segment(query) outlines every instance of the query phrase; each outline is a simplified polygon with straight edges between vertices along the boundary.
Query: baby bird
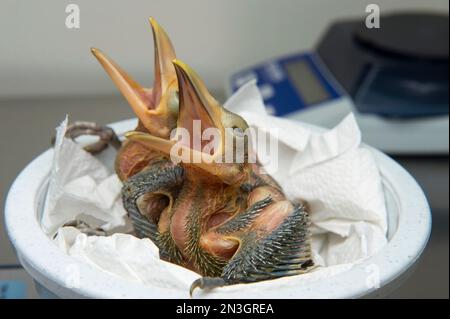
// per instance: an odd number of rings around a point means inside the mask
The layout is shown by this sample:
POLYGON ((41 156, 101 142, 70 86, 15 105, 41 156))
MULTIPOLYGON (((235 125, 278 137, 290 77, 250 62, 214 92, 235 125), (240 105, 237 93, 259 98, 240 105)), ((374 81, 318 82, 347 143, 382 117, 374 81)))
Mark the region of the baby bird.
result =
POLYGON ((262 174, 258 164, 249 162, 249 152, 244 146, 243 162, 223 162, 228 152, 237 153, 236 145, 248 145, 247 124, 243 118, 225 109, 211 96, 203 82, 189 66, 178 60, 173 60, 178 81, 179 101, 179 111, 176 131, 187 130, 191 140, 181 142, 175 139, 165 139, 145 132, 131 132, 126 135, 128 139, 170 156, 177 164, 152 171, 151 175, 134 177, 125 182, 122 194, 125 209, 139 213, 142 206, 140 202, 142 197, 165 196, 168 205, 152 216, 149 231, 159 247, 165 247, 166 259, 191 269, 205 276, 192 284, 191 293, 197 287, 209 289, 223 285, 264 280, 303 273, 313 265, 311 254, 308 214, 301 204, 288 201, 277 183, 267 175, 262 174), (195 143, 212 127, 218 132, 218 140, 195 143), (231 138, 233 142, 231 150, 227 148, 226 138, 231 138), (213 148, 208 148, 208 143, 213 144, 213 148), (192 160, 201 157, 201 162, 192 160))

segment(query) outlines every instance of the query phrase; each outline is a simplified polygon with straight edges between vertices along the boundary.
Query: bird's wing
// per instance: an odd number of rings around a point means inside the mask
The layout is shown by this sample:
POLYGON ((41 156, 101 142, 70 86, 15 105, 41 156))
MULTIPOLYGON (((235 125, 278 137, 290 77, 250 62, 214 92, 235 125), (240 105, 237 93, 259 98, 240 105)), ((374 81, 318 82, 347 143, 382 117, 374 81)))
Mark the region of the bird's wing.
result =
MULTIPOLYGON (((248 282, 252 282, 286 276, 299 274, 304 272, 313 265, 310 246, 309 217, 303 206, 297 205, 284 219, 275 229, 265 232, 263 228, 253 229, 251 228, 246 231, 239 231, 236 233, 240 242, 240 247, 236 253, 224 268, 222 277, 227 283, 248 282)), ((222 230, 231 228, 227 225, 223 225, 222 230)), ((259 211, 258 215, 264 214, 264 208, 259 211)), ((234 224, 233 219, 229 223, 234 224)), ((244 217, 236 217, 241 219, 244 217)))
POLYGON ((159 217, 154 215, 152 219, 139 209, 138 201, 142 196, 154 193, 166 194, 174 199, 183 181, 184 171, 181 166, 163 165, 154 165, 144 170, 130 178, 125 182, 122 191, 122 198, 125 210, 127 211, 132 221, 137 237, 142 238, 149 238, 157 245, 160 250, 161 257, 165 259, 173 260, 179 253, 176 248, 175 244, 171 238, 170 234, 161 234, 158 229, 157 221, 159 217))

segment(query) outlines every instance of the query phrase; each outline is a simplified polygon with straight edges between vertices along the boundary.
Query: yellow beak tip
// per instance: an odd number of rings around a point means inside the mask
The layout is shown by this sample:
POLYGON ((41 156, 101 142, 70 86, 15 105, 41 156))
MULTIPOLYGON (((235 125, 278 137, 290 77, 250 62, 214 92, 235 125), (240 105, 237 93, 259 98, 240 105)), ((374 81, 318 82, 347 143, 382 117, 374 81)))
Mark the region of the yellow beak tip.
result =
POLYGON ((197 77, 195 73, 187 64, 182 61, 178 59, 173 59, 172 62, 173 66, 174 64, 175 69, 179 69, 179 70, 187 75, 191 78, 197 77))
POLYGON ((174 65, 175 66, 179 66, 177 67, 183 68, 183 64, 184 64, 181 60, 177 59, 173 59, 172 62, 174 65))
POLYGON ((158 30, 160 28, 158 23, 157 23, 156 19, 152 18, 154 17, 149 17, 149 22, 151 26, 155 31, 155 33, 157 29, 158 30))
POLYGON ((128 132, 125 133, 125 138, 129 139, 132 138, 134 137, 132 136, 136 136, 136 132, 132 131, 128 132))
POLYGON ((92 54, 96 57, 100 57, 98 56, 102 55, 101 49, 100 51, 98 48, 92 47, 91 46, 90 50, 92 54))

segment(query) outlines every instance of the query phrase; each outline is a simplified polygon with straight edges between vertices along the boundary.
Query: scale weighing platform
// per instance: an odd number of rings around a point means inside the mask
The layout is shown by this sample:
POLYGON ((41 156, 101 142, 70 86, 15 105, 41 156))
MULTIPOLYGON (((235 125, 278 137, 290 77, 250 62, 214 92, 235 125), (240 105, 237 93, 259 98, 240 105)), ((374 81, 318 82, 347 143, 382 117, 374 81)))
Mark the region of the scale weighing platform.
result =
POLYGON ((346 21, 333 24, 327 31, 315 50, 272 60, 232 74, 229 85, 232 92, 250 80, 255 78, 269 113, 331 128, 335 126, 350 112, 354 113, 363 135, 363 141, 390 154, 437 154, 448 155, 449 143, 448 38, 448 15, 407 13, 387 15, 381 18, 379 29, 367 29, 363 21, 346 21))

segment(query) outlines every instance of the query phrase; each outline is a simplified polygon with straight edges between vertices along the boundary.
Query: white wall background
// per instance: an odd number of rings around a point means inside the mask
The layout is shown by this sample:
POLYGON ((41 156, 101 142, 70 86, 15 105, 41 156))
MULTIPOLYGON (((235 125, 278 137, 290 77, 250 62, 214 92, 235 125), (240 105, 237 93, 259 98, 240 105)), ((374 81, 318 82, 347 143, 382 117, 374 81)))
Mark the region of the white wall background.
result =
POLYGON ((213 90, 222 90, 225 77, 232 71, 271 57, 312 47, 330 22, 336 18, 362 16, 368 3, 380 4, 382 14, 389 11, 401 9, 423 9, 448 12, 449 0, 239 0, 193 0, 189 1, 159 0, 131 1, 54 0, 36 1, 0 0, 0 99, 41 96, 108 94, 117 92, 114 87, 90 53, 89 48, 95 46, 105 51, 138 80, 147 86, 151 86, 153 75, 153 49, 151 32, 147 17, 153 15, 169 34, 176 48, 178 57, 195 68, 213 90), (78 4, 81 10, 81 28, 68 30, 65 26, 65 6, 70 3, 78 4))

